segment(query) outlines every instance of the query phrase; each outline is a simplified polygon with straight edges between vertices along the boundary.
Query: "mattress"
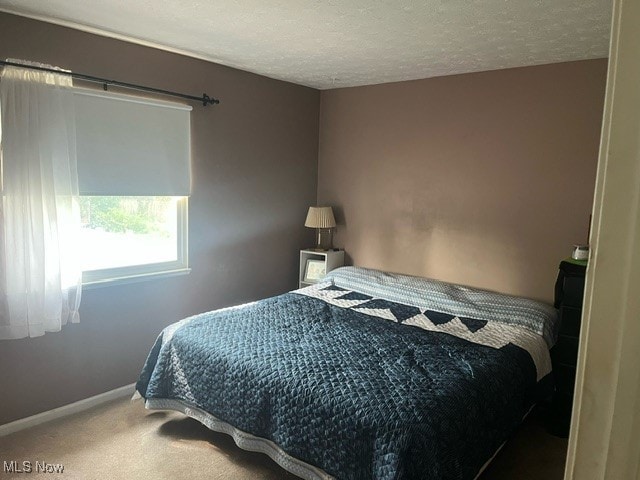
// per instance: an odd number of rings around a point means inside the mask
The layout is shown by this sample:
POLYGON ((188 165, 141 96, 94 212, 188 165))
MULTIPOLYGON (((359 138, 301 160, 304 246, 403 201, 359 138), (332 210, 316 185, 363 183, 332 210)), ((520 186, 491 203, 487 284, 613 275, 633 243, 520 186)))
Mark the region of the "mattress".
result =
POLYGON ((448 302, 432 298, 442 295, 444 285, 433 287, 427 280, 350 268, 337 270, 326 282, 253 303, 201 314, 171 325, 160 334, 149 355, 136 386, 150 408, 167 408, 184 412, 213 429, 231 434, 241 448, 266 452, 284 468, 303 478, 388 479, 473 479, 515 429, 533 404, 549 392, 550 362, 545 332, 554 332, 555 311, 542 304, 510 297, 496 297, 488 291, 475 296, 475 307, 465 297, 482 291, 453 289, 448 302), (408 300, 404 295, 403 281, 417 289, 408 300), (465 314, 451 313, 460 301, 465 314), (490 320, 492 309, 497 320, 490 320))

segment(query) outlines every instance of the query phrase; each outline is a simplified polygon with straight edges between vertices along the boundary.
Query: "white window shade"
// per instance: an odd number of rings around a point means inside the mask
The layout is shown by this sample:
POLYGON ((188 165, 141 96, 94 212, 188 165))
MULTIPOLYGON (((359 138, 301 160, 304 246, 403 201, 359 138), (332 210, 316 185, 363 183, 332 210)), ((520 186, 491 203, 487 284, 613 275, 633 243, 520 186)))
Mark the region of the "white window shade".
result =
POLYGON ((152 195, 185 196, 190 195, 190 106, 135 97, 89 90, 74 89, 77 130, 77 148, 79 187, 81 195, 124 196, 152 195))

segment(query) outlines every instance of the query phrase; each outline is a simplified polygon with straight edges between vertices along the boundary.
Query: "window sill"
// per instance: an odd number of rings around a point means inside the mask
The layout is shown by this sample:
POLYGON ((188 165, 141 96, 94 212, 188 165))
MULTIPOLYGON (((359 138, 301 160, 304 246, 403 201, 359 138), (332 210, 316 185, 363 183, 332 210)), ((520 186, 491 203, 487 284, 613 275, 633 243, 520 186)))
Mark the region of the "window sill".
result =
POLYGON ((177 276, 187 275, 191 272, 191 268, 180 268, 180 269, 149 273, 123 276, 101 280, 90 281, 82 283, 83 290, 88 290, 100 288, 135 283, 177 276))

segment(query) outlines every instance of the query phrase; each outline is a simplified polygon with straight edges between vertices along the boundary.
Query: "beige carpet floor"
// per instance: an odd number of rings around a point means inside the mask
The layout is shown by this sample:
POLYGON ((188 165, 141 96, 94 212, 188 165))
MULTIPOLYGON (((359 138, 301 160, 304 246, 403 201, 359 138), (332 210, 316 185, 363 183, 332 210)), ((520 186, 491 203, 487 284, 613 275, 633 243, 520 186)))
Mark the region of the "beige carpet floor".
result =
MULTIPOLYGON (((7 473, 0 470, 0 478, 38 478, 74 480, 137 480, 228 479, 251 480, 291 479, 298 478, 285 471, 263 454, 243 451, 227 435, 213 432, 195 421, 177 413, 146 411, 141 401, 131 402, 123 398, 81 413, 57 420, 0 438, 0 468, 4 467, 4 462, 17 461, 19 466, 25 461, 30 461, 35 469, 35 461, 64 465, 63 474, 49 473, 7 473)), ((480 480, 562 480, 567 441, 548 435, 542 425, 540 415, 534 413, 525 422, 511 441, 505 446, 482 476, 480 480)))

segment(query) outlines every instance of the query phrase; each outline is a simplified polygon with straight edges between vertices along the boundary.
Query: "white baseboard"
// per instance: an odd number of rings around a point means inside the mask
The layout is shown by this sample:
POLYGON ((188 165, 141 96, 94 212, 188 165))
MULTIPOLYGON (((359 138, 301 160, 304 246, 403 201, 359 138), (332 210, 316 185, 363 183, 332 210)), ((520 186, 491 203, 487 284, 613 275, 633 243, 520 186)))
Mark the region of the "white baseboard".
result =
POLYGON ((0 426, 0 437, 50 421, 59 418, 80 412, 109 401, 128 396, 133 396, 136 384, 130 384, 107 392, 47 411, 28 417, 11 422, 0 426))

